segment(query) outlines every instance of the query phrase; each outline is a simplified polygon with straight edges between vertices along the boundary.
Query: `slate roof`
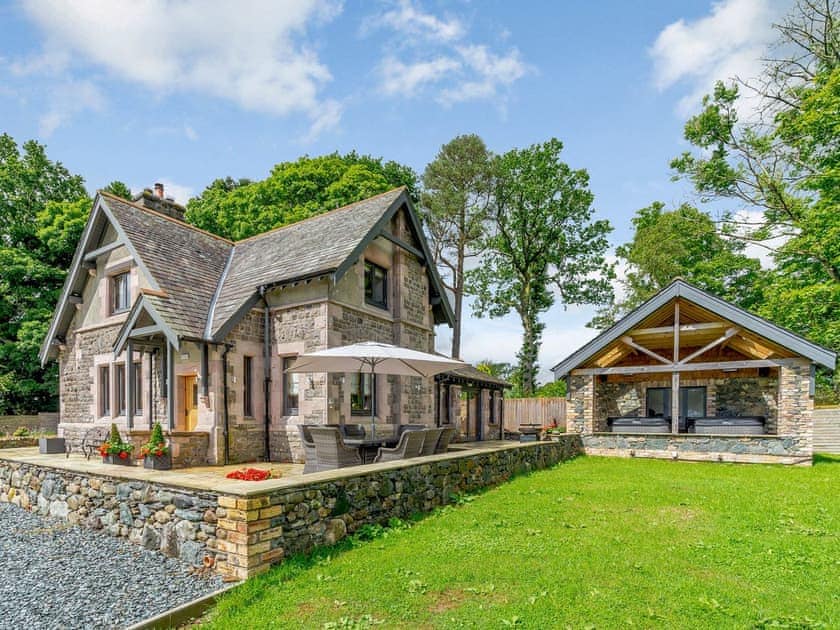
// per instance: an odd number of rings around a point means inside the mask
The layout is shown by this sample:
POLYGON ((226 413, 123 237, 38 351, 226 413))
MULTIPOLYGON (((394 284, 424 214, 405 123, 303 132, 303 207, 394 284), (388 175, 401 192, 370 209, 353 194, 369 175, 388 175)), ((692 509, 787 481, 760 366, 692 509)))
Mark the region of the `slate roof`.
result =
MULTIPOLYGON (((340 275, 354 262, 393 214, 404 204, 411 205, 404 186, 370 198, 245 240, 234 242, 209 233, 138 203, 130 202, 105 192, 100 192, 73 261, 62 295, 41 350, 41 362, 54 355, 52 339, 64 334, 72 318, 72 308, 66 296, 83 288, 86 276, 82 263, 85 254, 93 250, 108 222, 112 223, 120 239, 150 279, 154 290, 142 292, 145 303, 151 306, 173 334, 180 338, 220 340, 234 323, 258 301, 259 288, 327 274, 340 275)), ((435 291, 443 293, 442 283, 432 268, 426 267, 435 291)), ((452 321, 448 303, 442 307, 446 321, 452 321)), ((411 215, 416 230, 420 229, 415 217, 411 215)), ((429 257, 427 246, 422 242, 425 255, 429 257)))
POLYGON ((117 220, 142 261, 165 295, 148 296, 160 314, 175 333, 183 337, 198 339, 202 338, 210 306, 224 268, 233 246, 232 242, 213 235, 139 205, 134 204, 106 193, 100 193, 105 204, 117 220))
POLYGON ((214 336, 229 319, 241 309, 248 307, 260 286, 334 272, 354 251, 405 191, 402 187, 353 204, 319 215, 237 242, 234 247, 229 269, 224 277, 213 314, 211 332, 214 336))
POLYGON ((834 370, 837 358, 836 353, 829 349, 814 343, 769 321, 725 301, 690 284, 681 279, 675 279, 672 283, 599 335, 552 368, 556 380, 566 376, 570 371, 594 356, 608 345, 618 339, 675 298, 682 298, 698 305, 745 329, 750 331, 829 369, 834 370))

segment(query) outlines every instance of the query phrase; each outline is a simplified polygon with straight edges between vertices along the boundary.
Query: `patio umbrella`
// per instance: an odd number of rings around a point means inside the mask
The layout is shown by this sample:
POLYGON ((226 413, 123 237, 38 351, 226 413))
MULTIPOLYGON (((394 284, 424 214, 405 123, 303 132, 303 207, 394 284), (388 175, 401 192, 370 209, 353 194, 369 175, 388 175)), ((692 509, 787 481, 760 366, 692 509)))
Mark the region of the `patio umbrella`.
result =
MULTIPOLYGON (((373 342, 362 342, 301 355, 287 371, 292 373, 333 372, 354 372, 374 374, 385 374, 407 376, 430 377, 436 374, 465 366, 463 362, 438 355, 426 353, 383 343, 373 342)), ((375 407, 371 404, 371 432, 375 436, 375 407)))

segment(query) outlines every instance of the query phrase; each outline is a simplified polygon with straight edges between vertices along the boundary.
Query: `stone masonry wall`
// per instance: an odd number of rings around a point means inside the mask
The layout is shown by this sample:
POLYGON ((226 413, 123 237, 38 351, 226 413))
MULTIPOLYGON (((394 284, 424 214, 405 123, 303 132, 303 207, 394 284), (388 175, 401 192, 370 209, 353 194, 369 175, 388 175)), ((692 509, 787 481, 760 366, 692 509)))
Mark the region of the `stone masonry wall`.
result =
POLYGON ((112 347, 121 324, 117 324, 83 332, 68 333, 65 349, 59 353, 59 367, 60 419, 61 423, 93 423, 95 406, 94 377, 94 361, 95 355, 111 352, 112 347))
POLYGON ((264 311, 255 309, 246 315, 234 328, 225 340, 233 346, 228 354, 227 364, 229 431, 229 463, 251 462, 263 459, 265 451, 264 389, 264 311), (244 387, 243 365, 245 356, 250 356, 252 361, 252 415, 245 416, 243 407, 244 387))
POLYGON ((567 404, 567 431, 580 434, 593 432, 594 406, 594 376, 570 376, 569 394, 567 404))
POLYGON ((792 441, 796 453, 804 457, 811 458, 813 453, 813 413, 814 401, 810 395, 811 375, 810 363, 804 359, 789 359, 783 361, 779 371, 778 420, 778 435, 788 438, 792 441))
POLYGON ((811 455, 803 455, 795 438, 775 436, 735 436, 713 435, 705 436, 690 434, 671 435, 665 434, 608 434, 583 435, 583 444, 587 455, 654 458, 663 459, 744 463, 770 463, 811 465, 811 455))
POLYGON ((131 542, 171 557, 176 557, 200 567, 208 555, 214 561, 224 559, 217 551, 217 520, 224 510, 218 510, 218 495, 212 492, 198 492, 140 481, 127 481, 105 476, 77 473, 21 463, 0 460, 0 502, 10 502, 22 508, 61 519, 71 524, 105 532, 109 535, 126 538, 131 542))
POLYGON ((393 517, 405 519, 416 513, 428 512, 450 501, 450 496, 471 492, 506 481, 516 474, 546 468, 575 456, 580 452, 580 437, 564 436, 560 442, 542 442, 523 445, 512 443, 504 449, 485 452, 451 453, 402 462, 361 467, 311 475, 306 480, 271 491, 240 496, 222 495, 218 503, 225 516, 218 521, 217 550, 227 553, 226 559, 219 563, 219 571, 242 579, 261 572, 292 554, 310 551, 316 546, 333 544, 367 523, 385 524, 393 517))
MULTIPOLYGON (((207 454, 209 442, 209 434, 205 432, 191 432, 181 431, 171 432, 164 430, 164 436, 169 444, 173 468, 182 468, 207 465, 207 454)), ((138 456, 141 446, 149 442, 151 431, 145 430, 132 430, 129 434, 130 440, 134 447, 134 455, 138 456)))

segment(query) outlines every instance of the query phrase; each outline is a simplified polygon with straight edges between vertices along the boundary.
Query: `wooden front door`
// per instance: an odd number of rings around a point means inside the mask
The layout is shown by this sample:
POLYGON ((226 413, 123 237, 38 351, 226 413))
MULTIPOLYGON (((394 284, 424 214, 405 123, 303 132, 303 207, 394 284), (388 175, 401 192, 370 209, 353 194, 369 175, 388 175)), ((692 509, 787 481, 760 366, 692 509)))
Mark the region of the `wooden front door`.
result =
POLYGON ((183 407, 184 427, 186 431, 194 431, 198 421, 198 386, 196 376, 182 376, 183 384, 183 407))

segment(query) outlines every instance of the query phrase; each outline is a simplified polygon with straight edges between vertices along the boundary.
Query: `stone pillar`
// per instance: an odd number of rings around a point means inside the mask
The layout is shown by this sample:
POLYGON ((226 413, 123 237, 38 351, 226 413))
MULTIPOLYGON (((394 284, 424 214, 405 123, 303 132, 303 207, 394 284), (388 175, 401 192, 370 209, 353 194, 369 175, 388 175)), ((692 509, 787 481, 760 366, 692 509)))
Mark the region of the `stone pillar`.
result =
POLYGON ((810 457, 813 453, 813 400, 810 394, 811 384, 811 372, 810 363, 805 359, 786 359, 779 368, 778 393, 777 432, 779 437, 791 439, 794 443, 791 449, 798 455, 810 457))
POLYGON ((569 381, 569 398, 567 406, 567 431, 571 433, 590 434, 594 432, 594 410, 595 376, 572 376, 569 381))

